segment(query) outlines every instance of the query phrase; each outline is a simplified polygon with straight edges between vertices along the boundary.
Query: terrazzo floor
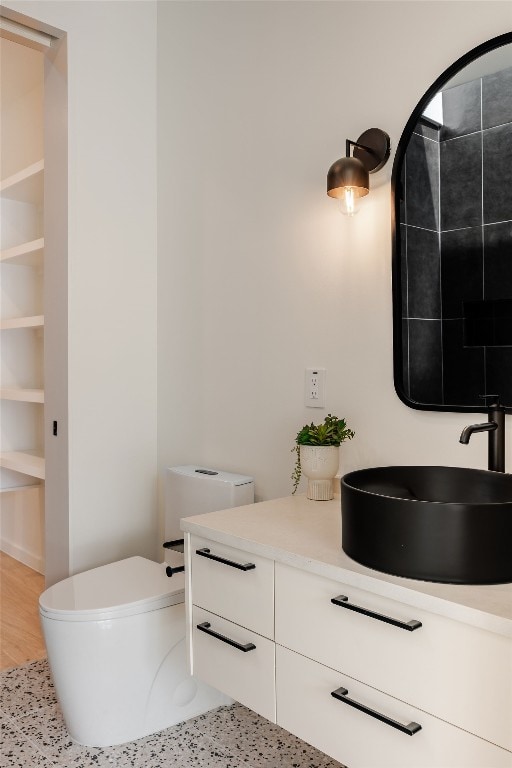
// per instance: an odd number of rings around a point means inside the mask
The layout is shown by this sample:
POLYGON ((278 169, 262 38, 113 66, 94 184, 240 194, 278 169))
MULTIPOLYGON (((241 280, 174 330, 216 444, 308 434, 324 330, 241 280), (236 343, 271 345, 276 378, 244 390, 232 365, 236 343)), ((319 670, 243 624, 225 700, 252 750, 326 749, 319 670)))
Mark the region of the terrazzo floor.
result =
POLYGON ((217 709, 151 736, 116 747, 104 748, 83 747, 72 741, 67 733, 55 696, 46 660, 40 660, 2 672, 0 676, 0 768, 90 768, 103 768, 115 766, 119 768, 206 768, 343 768, 340 764, 238 703, 217 709))

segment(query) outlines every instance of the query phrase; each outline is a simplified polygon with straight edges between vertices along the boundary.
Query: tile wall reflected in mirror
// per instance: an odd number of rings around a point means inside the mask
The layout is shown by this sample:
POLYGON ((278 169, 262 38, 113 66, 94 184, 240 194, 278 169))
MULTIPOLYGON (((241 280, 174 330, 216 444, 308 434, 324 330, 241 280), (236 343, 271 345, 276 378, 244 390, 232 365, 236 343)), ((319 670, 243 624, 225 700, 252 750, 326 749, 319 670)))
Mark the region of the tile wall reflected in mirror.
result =
POLYGON ((407 399, 424 405, 482 407, 480 396, 485 393, 499 394, 503 403, 512 407, 512 66, 447 88, 442 93, 442 120, 420 119, 408 143, 402 167, 400 213, 400 263, 402 318, 402 381, 396 385, 407 399))

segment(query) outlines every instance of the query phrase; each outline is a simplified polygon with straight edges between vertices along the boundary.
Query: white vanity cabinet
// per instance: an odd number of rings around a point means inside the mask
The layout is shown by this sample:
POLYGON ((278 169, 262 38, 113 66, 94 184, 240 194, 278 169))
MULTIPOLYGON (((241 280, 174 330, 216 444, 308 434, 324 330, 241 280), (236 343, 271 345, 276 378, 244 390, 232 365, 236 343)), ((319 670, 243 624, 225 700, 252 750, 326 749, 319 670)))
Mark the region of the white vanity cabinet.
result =
POLYGON ((307 502, 294 497, 186 519, 182 525, 187 534, 189 576, 187 597, 191 662, 194 674, 351 768, 512 768, 512 593, 510 584, 475 588, 449 585, 434 585, 382 575, 353 563, 340 549, 339 503, 307 502), (480 609, 488 601, 488 614, 480 609))
POLYGON ((274 722, 276 718, 275 703, 274 593, 274 562, 231 547, 193 536, 188 543, 189 580, 191 596, 188 602, 192 637, 192 671, 196 676, 274 722))
POLYGON ((512 751, 512 642, 508 638, 328 579, 276 562, 276 627, 275 638, 277 643, 415 706, 507 749, 512 751))
POLYGON ((276 562, 276 667, 277 723, 347 765, 368 768, 499 768, 512 765, 512 753, 501 747, 511 747, 512 679, 512 642, 505 638, 276 562))
POLYGON ((510 768, 512 761, 510 753, 399 700, 299 654, 277 645, 276 652, 278 724, 350 768, 510 768), (386 719, 382 721, 330 695, 334 691, 386 719), (411 736, 388 725, 391 720, 412 730, 418 724, 422 728, 411 736))

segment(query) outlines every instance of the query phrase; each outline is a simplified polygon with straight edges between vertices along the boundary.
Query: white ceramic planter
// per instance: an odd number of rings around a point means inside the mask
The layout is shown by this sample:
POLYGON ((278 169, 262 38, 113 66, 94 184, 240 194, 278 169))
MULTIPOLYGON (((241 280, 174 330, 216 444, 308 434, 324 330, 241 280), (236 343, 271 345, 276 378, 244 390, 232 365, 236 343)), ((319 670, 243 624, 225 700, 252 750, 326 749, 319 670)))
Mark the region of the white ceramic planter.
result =
POLYGON ((333 479, 337 473, 339 466, 339 446, 314 446, 300 445, 300 457, 302 473, 308 478, 307 498, 314 500, 330 500, 334 497, 333 488, 333 479))

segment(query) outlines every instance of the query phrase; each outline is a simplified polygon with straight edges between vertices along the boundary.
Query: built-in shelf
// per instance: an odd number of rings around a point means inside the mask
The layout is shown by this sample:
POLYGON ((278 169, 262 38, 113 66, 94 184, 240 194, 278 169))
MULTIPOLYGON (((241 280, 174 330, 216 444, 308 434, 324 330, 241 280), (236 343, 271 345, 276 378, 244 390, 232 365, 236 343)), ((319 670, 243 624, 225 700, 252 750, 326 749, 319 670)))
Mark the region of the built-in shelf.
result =
POLYGON ((29 451, 22 452, 20 451, 13 451, 9 452, 0 452, 0 467, 32 476, 44 480, 45 476, 45 462, 44 458, 29 451))
POLYGON ((24 485, 16 486, 4 487, 0 487, 0 494, 5 493, 12 493, 26 491, 35 489, 43 487, 44 483, 40 482, 41 483, 36 483, 24 485))
POLYGON ((39 328, 44 326, 44 315, 39 315, 35 316, 7 319, 0 321, 0 330, 18 329, 25 328, 39 328))
POLYGON ((0 389, 0 399, 34 403, 44 403, 44 389, 32 389, 12 387, 4 387, 0 389))
POLYGON ((5 198, 33 204, 40 204, 43 199, 43 182, 44 160, 40 160, 35 163, 25 168, 0 182, 0 195, 5 198))
POLYGON ((38 239, 28 242, 0 251, 0 263, 16 264, 26 266, 41 266, 44 246, 44 238, 38 238, 38 239))

